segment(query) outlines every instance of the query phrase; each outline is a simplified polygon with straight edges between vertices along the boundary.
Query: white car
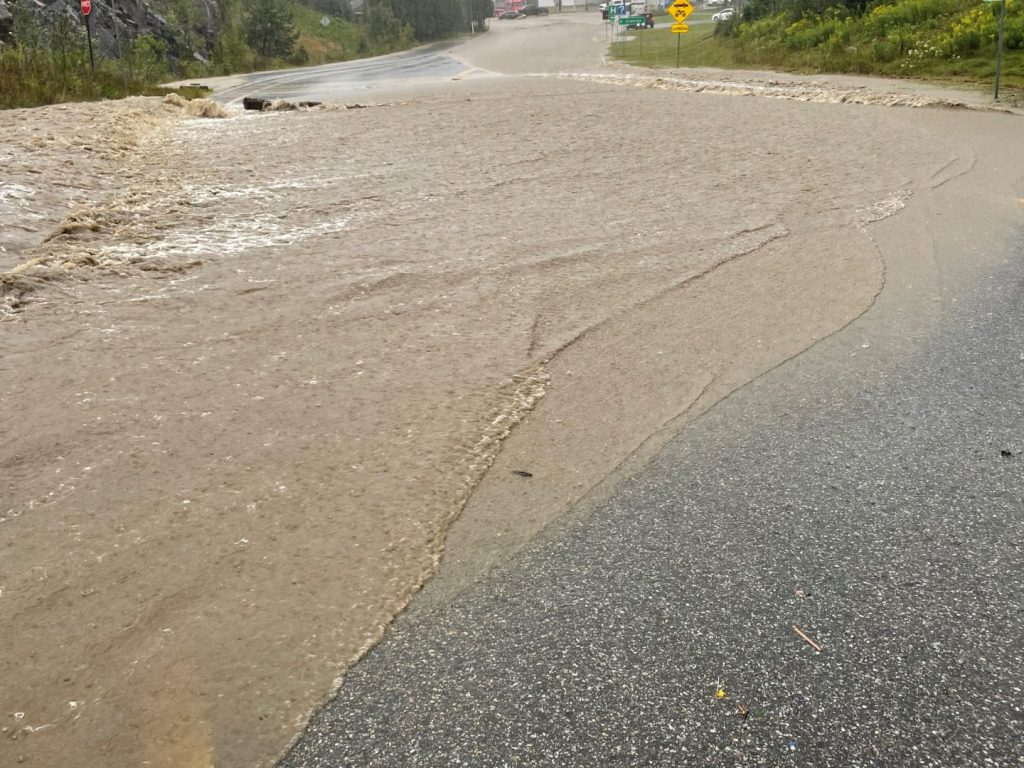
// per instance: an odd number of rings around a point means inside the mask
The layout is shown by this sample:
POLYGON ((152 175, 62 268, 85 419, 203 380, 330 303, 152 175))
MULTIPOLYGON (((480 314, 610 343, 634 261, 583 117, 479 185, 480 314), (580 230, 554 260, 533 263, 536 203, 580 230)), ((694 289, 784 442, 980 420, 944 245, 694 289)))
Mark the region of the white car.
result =
POLYGON ((716 23, 727 21, 733 17, 734 13, 734 9, 730 8, 726 8, 712 16, 712 21, 716 23))

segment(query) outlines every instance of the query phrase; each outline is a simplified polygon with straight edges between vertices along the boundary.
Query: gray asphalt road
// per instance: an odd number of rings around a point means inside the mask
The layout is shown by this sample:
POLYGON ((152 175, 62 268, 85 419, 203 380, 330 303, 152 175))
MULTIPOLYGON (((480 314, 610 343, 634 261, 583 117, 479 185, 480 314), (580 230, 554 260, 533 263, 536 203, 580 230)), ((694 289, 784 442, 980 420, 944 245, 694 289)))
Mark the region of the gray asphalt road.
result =
POLYGON ((1024 251, 1017 249, 989 276, 958 285, 946 293, 936 321, 918 326, 894 307, 877 306, 859 322, 725 400, 684 432, 608 502, 551 533, 503 570, 446 606, 405 616, 382 644, 351 672, 339 696, 316 715, 306 735, 284 760, 282 767, 341 766, 951 766, 1024 765, 1024 404, 1024 251), (794 624, 822 648, 820 654, 794 631, 794 624))
POLYGON ((470 68, 444 53, 449 44, 444 43, 386 56, 319 66, 247 75, 241 84, 224 90, 218 90, 214 98, 225 104, 239 103, 246 96, 273 100, 342 102, 346 100, 450 78, 467 72, 470 68))

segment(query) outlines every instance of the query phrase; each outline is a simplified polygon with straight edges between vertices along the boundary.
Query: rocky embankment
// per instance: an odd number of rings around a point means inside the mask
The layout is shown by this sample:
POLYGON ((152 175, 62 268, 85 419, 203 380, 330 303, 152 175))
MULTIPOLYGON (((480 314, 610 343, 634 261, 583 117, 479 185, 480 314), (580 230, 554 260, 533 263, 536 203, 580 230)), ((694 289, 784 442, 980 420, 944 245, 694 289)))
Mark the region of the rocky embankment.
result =
MULTIPOLYGON (((92 0, 92 10, 90 15, 91 33, 98 52, 106 56, 117 57, 137 38, 149 35, 164 43, 169 54, 178 58, 207 58, 217 37, 221 22, 220 10, 216 0, 192 0, 193 7, 189 9, 190 21, 176 20, 164 2, 151 3, 146 0, 92 0), (195 27, 196 32, 185 32, 190 24, 195 27)), ((62 17, 76 24, 84 24, 79 0, 0 0, 0 44, 13 38, 14 17, 21 8, 31 13, 42 29, 54 30, 62 17)))

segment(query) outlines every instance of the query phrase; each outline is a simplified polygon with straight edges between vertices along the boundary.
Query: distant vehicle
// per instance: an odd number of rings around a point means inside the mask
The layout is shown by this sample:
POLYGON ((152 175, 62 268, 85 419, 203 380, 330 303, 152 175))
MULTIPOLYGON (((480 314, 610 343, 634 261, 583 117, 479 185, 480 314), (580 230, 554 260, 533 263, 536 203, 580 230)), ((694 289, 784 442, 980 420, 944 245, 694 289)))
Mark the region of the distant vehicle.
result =
POLYGON ((712 16, 712 21, 716 23, 727 21, 732 18, 734 14, 734 10, 731 8, 726 8, 712 16))
POLYGON ((653 13, 643 13, 644 22, 640 24, 632 24, 627 26, 627 30, 637 30, 646 28, 649 29, 653 29, 655 25, 653 13))
POLYGON ((517 11, 505 11, 498 15, 498 20, 505 20, 514 19, 525 18, 525 15, 517 11))
POLYGON ((527 16, 538 15, 548 15, 550 10, 546 7, 535 5, 525 5, 520 8, 520 13, 527 16))

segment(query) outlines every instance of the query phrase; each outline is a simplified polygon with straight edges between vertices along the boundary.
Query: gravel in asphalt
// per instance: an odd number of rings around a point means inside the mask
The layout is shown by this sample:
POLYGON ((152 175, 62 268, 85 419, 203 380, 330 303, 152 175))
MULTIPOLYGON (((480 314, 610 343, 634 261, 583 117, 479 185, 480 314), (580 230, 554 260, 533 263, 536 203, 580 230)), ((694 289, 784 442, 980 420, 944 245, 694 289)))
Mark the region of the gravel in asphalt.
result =
POLYGON ((1018 249, 976 289, 966 288, 918 350, 894 366, 851 328, 736 393, 692 425, 604 504, 544 537, 507 567, 446 606, 400 619, 384 642, 352 670, 338 696, 315 716, 306 734, 281 763, 282 768, 357 766, 949 766, 1024 765, 1024 428, 1021 379, 1024 369, 1024 257, 1018 249), (822 647, 819 654, 794 628, 822 647))

